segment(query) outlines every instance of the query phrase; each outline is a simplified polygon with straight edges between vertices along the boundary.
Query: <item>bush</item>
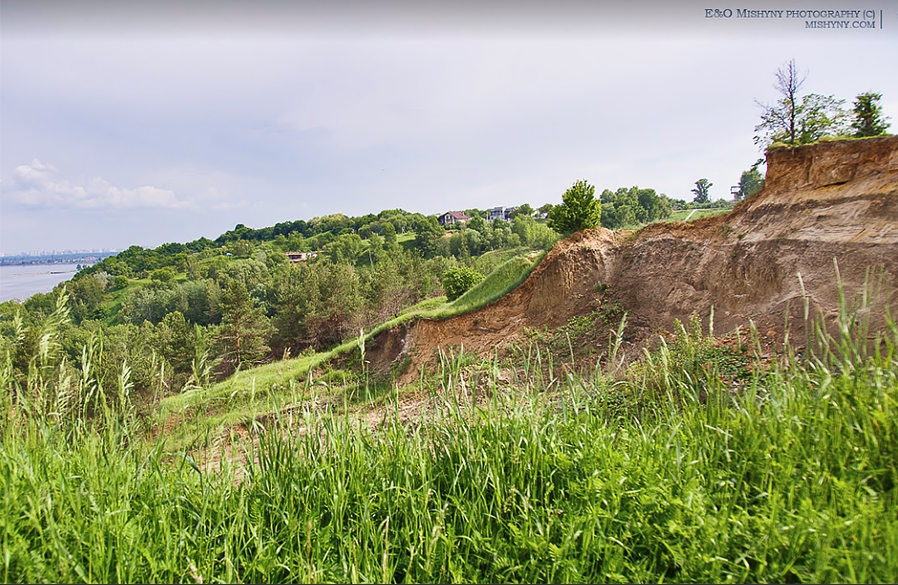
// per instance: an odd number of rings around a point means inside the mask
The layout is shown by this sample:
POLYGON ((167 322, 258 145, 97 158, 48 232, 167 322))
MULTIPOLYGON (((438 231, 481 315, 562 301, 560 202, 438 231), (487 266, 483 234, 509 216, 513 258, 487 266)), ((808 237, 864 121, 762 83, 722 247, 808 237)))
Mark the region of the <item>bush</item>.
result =
POLYGON ((552 208, 549 215, 549 226, 560 233, 567 235, 585 229, 596 227, 600 225, 602 208, 601 202, 595 199, 595 187, 582 180, 578 180, 562 195, 563 203, 552 208))
POLYGON ((443 287, 446 292, 448 301, 453 301, 459 297, 476 284, 484 279, 483 275, 477 271, 469 267, 462 266, 450 269, 445 272, 442 281, 443 287))

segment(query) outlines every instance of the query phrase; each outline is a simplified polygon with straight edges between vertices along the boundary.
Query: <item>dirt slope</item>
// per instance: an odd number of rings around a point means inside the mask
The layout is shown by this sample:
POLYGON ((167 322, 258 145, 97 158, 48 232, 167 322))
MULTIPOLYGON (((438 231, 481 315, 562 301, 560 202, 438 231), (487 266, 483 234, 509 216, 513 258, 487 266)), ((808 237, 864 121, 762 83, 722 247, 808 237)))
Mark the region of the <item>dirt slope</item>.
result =
POLYGON ((845 291, 850 296, 861 292, 868 270, 872 270, 887 290, 877 301, 898 307, 898 136, 864 140, 835 142, 769 151, 766 188, 729 214, 688 223, 653 224, 636 233, 588 230, 558 243, 522 286, 495 303, 474 312, 441 321, 425 320, 384 332, 369 344, 368 354, 375 369, 384 372, 400 360, 411 358, 416 366, 433 358, 435 349, 464 345, 466 350, 487 353, 519 339, 525 328, 555 328, 608 302, 616 302, 629 312, 629 340, 642 341, 659 328, 671 328, 674 318, 685 322, 694 310, 705 318, 714 307, 715 332, 725 333, 752 320, 762 331, 782 331, 788 309, 795 334, 801 334, 804 307, 802 281, 813 313, 823 313, 831 323, 837 314, 839 293, 833 259, 837 261, 845 291))

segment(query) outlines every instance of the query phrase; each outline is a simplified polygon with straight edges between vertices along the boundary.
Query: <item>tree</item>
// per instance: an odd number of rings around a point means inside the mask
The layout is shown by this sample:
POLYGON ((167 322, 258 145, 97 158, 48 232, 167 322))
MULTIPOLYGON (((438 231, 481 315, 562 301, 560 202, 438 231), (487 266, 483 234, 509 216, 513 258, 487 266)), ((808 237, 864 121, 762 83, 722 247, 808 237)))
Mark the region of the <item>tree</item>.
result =
POLYGON ((354 264, 357 260, 365 251, 365 246, 361 238, 358 234, 350 233, 338 236, 334 241, 325 246, 323 251, 325 256, 333 263, 343 263, 354 264))
POLYGON ((94 275, 89 275, 73 279, 68 286, 69 294, 71 298, 71 315, 76 324, 86 319, 102 319, 106 316, 103 312, 102 305, 105 298, 105 285, 94 275))
POLYGON ((191 365, 196 353, 197 336, 194 327, 188 324, 182 313, 177 310, 166 315, 157 327, 155 333, 154 346, 158 348, 161 354, 173 368, 177 374, 185 375, 191 371, 191 365))
POLYGON ((435 216, 420 216, 415 220, 414 230, 416 235, 415 240, 415 247, 422 252, 423 257, 432 257, 437 250, 437 243, 444 235, 445 231, 439 224, 435 216))
POLYGON ((368 249, 369 263, 373 264, 379 261, 382 257, 384 252, 383 247, 383 239, 376 232, 372 232, 368 240, 368 249))
POLYGON ((842 108, 845 100, 838 100, 831 96, 825 96, 817 94, 809 94, 803 98, 797 113, 798 117, 798 144, 807 144, 815 142, 826 136, 840 136, 847 135, 848 131, 847 124, 848 116, 842 108))
POLYGON ((709 188, 714 184, 709 182, 706 178, 702 178, 695 182, 696 187, 690 191, 695 194, 694 202, 700 204, 707 203, 710 201, 709 188))
POLYGON ((268 318, 261 309, 254 306, 252 299, 244 283, 239 280, 231 280, 221 296, 220 303, 222 314, 222 321, 215 333, 215 340, 223 361, 235 370, 246 364, 254 364, 260 362, 269 352, 268 340, 273 330, 268 318))
POLYGON ((533 239, 536 223, 534 219, 529 215, 519 214, 514 220, 512 224, 512 232, 518 235, 521 241, 521 245, 530 245, 533 239))
POLYGON ((515 208, 515 209, 509 213, 509 218, 512 220, 519 216, 532 216, 534 211, 531 205, 525 203, 515 208))
POLYGON ((601 202, 595 199, 595 187, 589 184, 584 180, 577 180, 562 196, 563 203, 555 206, 551 209, 549 219, 549 226, 561 233, 567 235, 580 230, 596 227, 600 225, 601 217, 601 202))
POLYGON ((854 130, 854 137, 864 137, 885 135, 886 131, 889 126, 887 122, 888 118, 883 116, 881 107, 878 102, 882 97, 880 93, 867 92, 858 95, 853 104, 851 126, 854 130))
POLYGON ((773 87, 781 94, 781 98, 773 105, 767 105, 755 100, 757 105, 763 108, 761 123, 754 128, 758 134, 754 138, 754 142, 766 147, 775 142, 782 142, 792 146, 814 142, 825 136, 842 135, 845 130, 846 115, 841 106, 844 102, 833 97, 816 94, 810 94, 801 98, 798 93, 807 77, 807 72, 799 72, 793 59, 779 68, 775 74, 776 81, 773 87))
POLYGON ((395 226, 391 222, 387 221, 382 224, 382 229, 384 240, 384 248, 388 253, 393 254, 398 253, 399 247, 395 226))
POLYGON ((476 284, 484 279, 483 275, 472 268, 463 266, 448 269, 444 274, 442 279, 442 283, 446 293, 448 301, 453 301, 459 297, 476 284))
POLYGON ((740 178, 739 185, 739 190, 736 197, 741 200, 749 197, 761 190, 764 185, 764 179, 757 168, 763 163, 763 159, 759 159, 749 170, 743 172, 740 178))
MULTIPOLYGON (((790 144, 795 144, 797 132, 797 120, 798 92, 809 74, 798 72, 794 58, 776 70, 774 89, 782 95, 776 106, 768 106, 756 101, 765 110, 762 116, 762 123, 755 127, 756 132, 760 130, 780 136, 784 133, 790 144)), ((755 143, 763 141, 763 137, 755 136, 755 143)))

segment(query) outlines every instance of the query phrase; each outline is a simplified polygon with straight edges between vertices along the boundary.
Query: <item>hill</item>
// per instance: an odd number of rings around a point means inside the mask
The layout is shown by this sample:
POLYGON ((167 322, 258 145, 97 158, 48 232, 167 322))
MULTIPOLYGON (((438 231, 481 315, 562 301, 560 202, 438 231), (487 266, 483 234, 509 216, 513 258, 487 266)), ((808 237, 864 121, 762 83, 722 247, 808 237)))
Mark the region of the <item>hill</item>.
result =
POLYGON ((840 296, 863 295, 866 284, 883 289, 876 301, 885 305, 898 299, 898 136, 864 140, 831 142, 768 151, 766 188, 729 213, 686 223, 654 223, 637 232, 613 232, 603 229, 580 232, 557 244, 523 285, 487 307, 446 320, 422 320, 381 333, 368 350, 381 369, 409 355, 418 367, 433 358, 435 350, 461 346, 482 355, 522 338, 529 330, 555 329, 582 315, 628 312, 626 339, 631 344, 644 343, 655 331, 673 328, 676 319, 685 323, 694 312, 706 321, 713 315, 714 330, 724 333, 752 323, 763 333, 781 338, 790 322, 793 336, 803 334, 804 317, 824 316, 830 330, 836 327, 840 296))

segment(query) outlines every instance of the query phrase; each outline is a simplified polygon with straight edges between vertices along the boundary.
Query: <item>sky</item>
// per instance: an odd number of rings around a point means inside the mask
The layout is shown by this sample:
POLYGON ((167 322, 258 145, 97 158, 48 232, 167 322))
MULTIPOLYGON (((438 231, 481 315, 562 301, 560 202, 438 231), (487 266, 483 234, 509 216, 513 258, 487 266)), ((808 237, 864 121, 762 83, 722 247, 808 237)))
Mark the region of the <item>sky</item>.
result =
POLYGON ((356 216, 394 208, 434 215, 452 210, 560 202, 563 191, 581 178, 601 189, 638 186, 690 201, 696 179, 708 178, 712 198, 730 198, 729 189, 763 153, 753 141, 762 103, 775 102, 774 71, 792 58, 807 77, 801 93, 821 93, 851 102, 858 93, 876 91, 894 132, 898 126, 898 2, 876 0, 862 4, 830 0, 738 3, 551 1, 399 1, 113 2, 1 0, 0 5, 0 254, 45 250, 145 247, 217 236, 239 223, 255 228, 335 213, 356 216), (807 21, 849 21, 848 29, 808 28, 807 21), (861 10, 859 15, 800 14, 821 10, 861 10), (783 10, 783 14, 749 15, 745 10, 783 10))

